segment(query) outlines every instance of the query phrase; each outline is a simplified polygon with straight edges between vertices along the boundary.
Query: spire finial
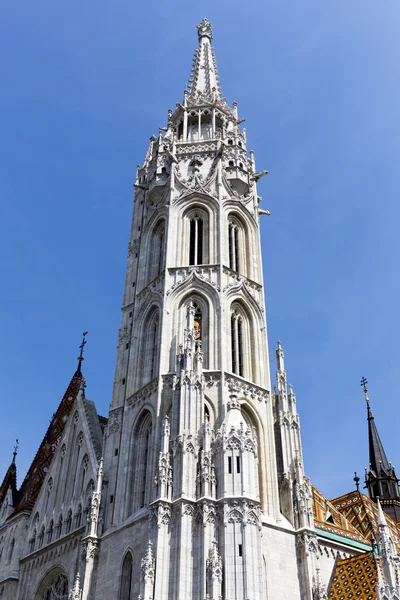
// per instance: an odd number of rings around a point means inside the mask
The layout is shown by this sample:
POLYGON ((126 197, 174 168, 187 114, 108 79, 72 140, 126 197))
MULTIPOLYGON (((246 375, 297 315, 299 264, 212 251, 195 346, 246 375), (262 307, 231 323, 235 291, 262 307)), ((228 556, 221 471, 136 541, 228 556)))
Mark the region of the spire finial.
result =
POLYGON ((212 24, 205 18, 203 18, 201 22, 197 27, 199 41, 204 37, 208 37, 210 41, 213 39, 212 26, 212 24))
POLYGON ((353 479, 356 485, 356 491, 359 492, 359 486, 360 476, 359 478, 356 472, 354 472, 354 479, 353 479))
POLYGON ((19 441, 20 440, 16 439, 16 445, 14 446, 13 457, 12 463, 15 464, 15 461, 18 450, 19 445, 19 441))
POLYGON ((369 403, 368 390, 367 386, 368 382, 366 378, 363 376, 361 380, 360 384, 363 389, 365 395, 365 399, 368 405, 369 403))
POLYGON ((81 372, 81 366, 83 359, 84 361, 83 354, 84 348, 87 342, 86 340, 86 336, 88 332, 89 331, 84 331, 83 334, 81 345, 79 346, 80 352, 78 359, 78 372, 81 372))

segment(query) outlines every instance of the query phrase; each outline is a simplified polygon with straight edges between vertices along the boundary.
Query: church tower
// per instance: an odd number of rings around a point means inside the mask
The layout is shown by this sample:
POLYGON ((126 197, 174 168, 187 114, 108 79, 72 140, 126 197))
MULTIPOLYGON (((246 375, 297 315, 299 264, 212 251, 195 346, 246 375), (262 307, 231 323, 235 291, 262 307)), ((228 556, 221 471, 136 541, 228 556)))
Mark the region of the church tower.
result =
MULTIPOLYGON (((247 141, 236 103, 231 107, 221 93, 210 24, 205 18, 198 27, 198 42, 188 86, 175 110, 168 110, 167 128, 161 128, 158 137, 152 136, 143 165, 137 167, 134 204, 113 395, 106 436, 104 473, 107 487, 97 589, 101 596, 123 599, 160 600, 265 600, 267 542, 273 546, 276 560, 278 539, 285 527, 293 531, 284 548, 294 581, 280 582, 280 590, 288 586, 287 598, 299 598, 293 523, 296 519, 287 493, 285 497, 287 519, 281 515, 275 443, 275 416, 271 393, 260 241, 259 215, 270 213, 260 208, 256 182, 268 172, 256 170, 254 153, 247 150, 247 141), (121 588, 115 587, 116 577, 107 576, 107 560, 121 552, 121 588), (265 523, 281 523, 279 532, 264 535, 265 523)), ((301 461, 301 451, 292 447, 291 463, 285 466, 291 492, 304 482, 293 475, 294 463, 301 461)), ((290 394, 291 418, 295 420, 295 398, 290 394)))

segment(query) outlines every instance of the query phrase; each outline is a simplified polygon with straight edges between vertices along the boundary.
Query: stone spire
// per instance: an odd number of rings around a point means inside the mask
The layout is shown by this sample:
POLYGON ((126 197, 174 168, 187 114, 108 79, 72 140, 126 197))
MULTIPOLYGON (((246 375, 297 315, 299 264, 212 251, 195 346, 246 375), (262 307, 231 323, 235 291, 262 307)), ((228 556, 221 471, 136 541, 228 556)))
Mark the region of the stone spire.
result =
POLYGON ((203 96, 207 98, 215 97, 221 100, 221 93, 218 73, 214 50, 211 45, 211 41, 213 37, 211 24, 207 19, 203 19, 197 27, 198 33, 198 47, 195 51, 191 72, 188 84, 188 99, 193 100, 199 96, 203 96))
POLYGON ((366 477, 365 482, 372 500, 376 502, 379 496, 384 511, 397 522, 400 518, 400 508, 398 482, 394 467, 388 460, 375 423, 370 406, 370 400, 368 396, 367 381, 363 377, 362 384, 367 406, 368 435, 369 441, 369 469, 366 473, 366 477))

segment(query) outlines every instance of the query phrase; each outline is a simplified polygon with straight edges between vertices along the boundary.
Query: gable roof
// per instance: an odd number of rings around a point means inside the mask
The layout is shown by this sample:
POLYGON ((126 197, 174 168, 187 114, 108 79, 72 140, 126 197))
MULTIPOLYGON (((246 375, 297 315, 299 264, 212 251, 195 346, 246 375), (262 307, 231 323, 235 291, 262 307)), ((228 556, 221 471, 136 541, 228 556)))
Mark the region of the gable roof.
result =
POLYGON ((341 512, 312 485, 312 496, 314 520, 315 528, 345 538, 367 545, 369 545, 369 541, 357 529, 352 523, 341 514, 341 512))
POLYGON ((32 509, 37 498, 43 482, 49 469, 52 459, 62 435, 79 391, 84 382, 84 378, 79 368, 73 376, 41 443, 34 459, 20 488, 18 495, 19 499, 16 508, 17 512, 24 509, 32 509))
MULTIPOLYGON (((378 535, 378 509, 376 504, 366 495, 358 491, 354 491, 331 500, 331 504, 350 522, 352 526, 356 528, 358 532, 371 542, 371 538, 377 539, 378 535)), ((398 550, 400 550, 400 530, 398 526, 390 517, 386 512, 385 517, 394 539, 397 544, 398 550)))

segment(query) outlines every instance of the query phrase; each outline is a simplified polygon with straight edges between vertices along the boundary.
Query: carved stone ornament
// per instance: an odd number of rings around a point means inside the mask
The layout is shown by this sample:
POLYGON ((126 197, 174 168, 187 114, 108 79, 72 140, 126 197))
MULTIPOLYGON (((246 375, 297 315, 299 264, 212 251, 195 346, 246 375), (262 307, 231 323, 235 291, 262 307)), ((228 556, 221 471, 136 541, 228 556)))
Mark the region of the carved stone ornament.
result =
POLYGON ((78 572, 75 579, 73 587, 70 591, 68 595, 68 600, 81 600, 82 591, 81 589, 80 580, 80 576, 79 572, 78 572))
POLYGON ((150 540, 149 540, 147 549, 146 553, 144 557, 141 561, 141 571, 142 577, 144 581, 148 581, 154 582, 155 570, 155 561, 152 549, 152 544, 150 540))
POLYGON ((261 402, 266 402, 269 397, 269 391, 256 385, 249 382, 242 381, 242 379, 230 374, 225 374, 225 383, 231 393, 235 393, 238 397, 243 396, 247 398, 261 402))
POLYGON ((310 531, 303 531, 297 535, 296 542, 297 549, 308 557, 311 553, 317 555, 318 551, 318 541, 316 535, 310 531))
POLYGON ((158 527, 161 527, 163 525, 169 525, 171 518, 171 505, 165 502, 160 502, 152 507, 152 517, 156 522, 158 527))
POLYGON ((120 430, 122 422, 123 407, 121 407, 110 412, 107 426, 106 431, 106 436, 116 433, 120 430))
POLYGON ((85 544, 86 552, 86 562, 89 562, 90 560, 94 560, 96 554, 98 549, 99 543, 97 539, 90 537, 91 538, 86 538, 83 543, 85 544))
POLYGON ((218 546, 216 541, 214 540, 210 549, 206 564, 208 573, 212 579, 216 579, 220 582, 222 582, 222 561, 221 557, 218 552, 218 546))

